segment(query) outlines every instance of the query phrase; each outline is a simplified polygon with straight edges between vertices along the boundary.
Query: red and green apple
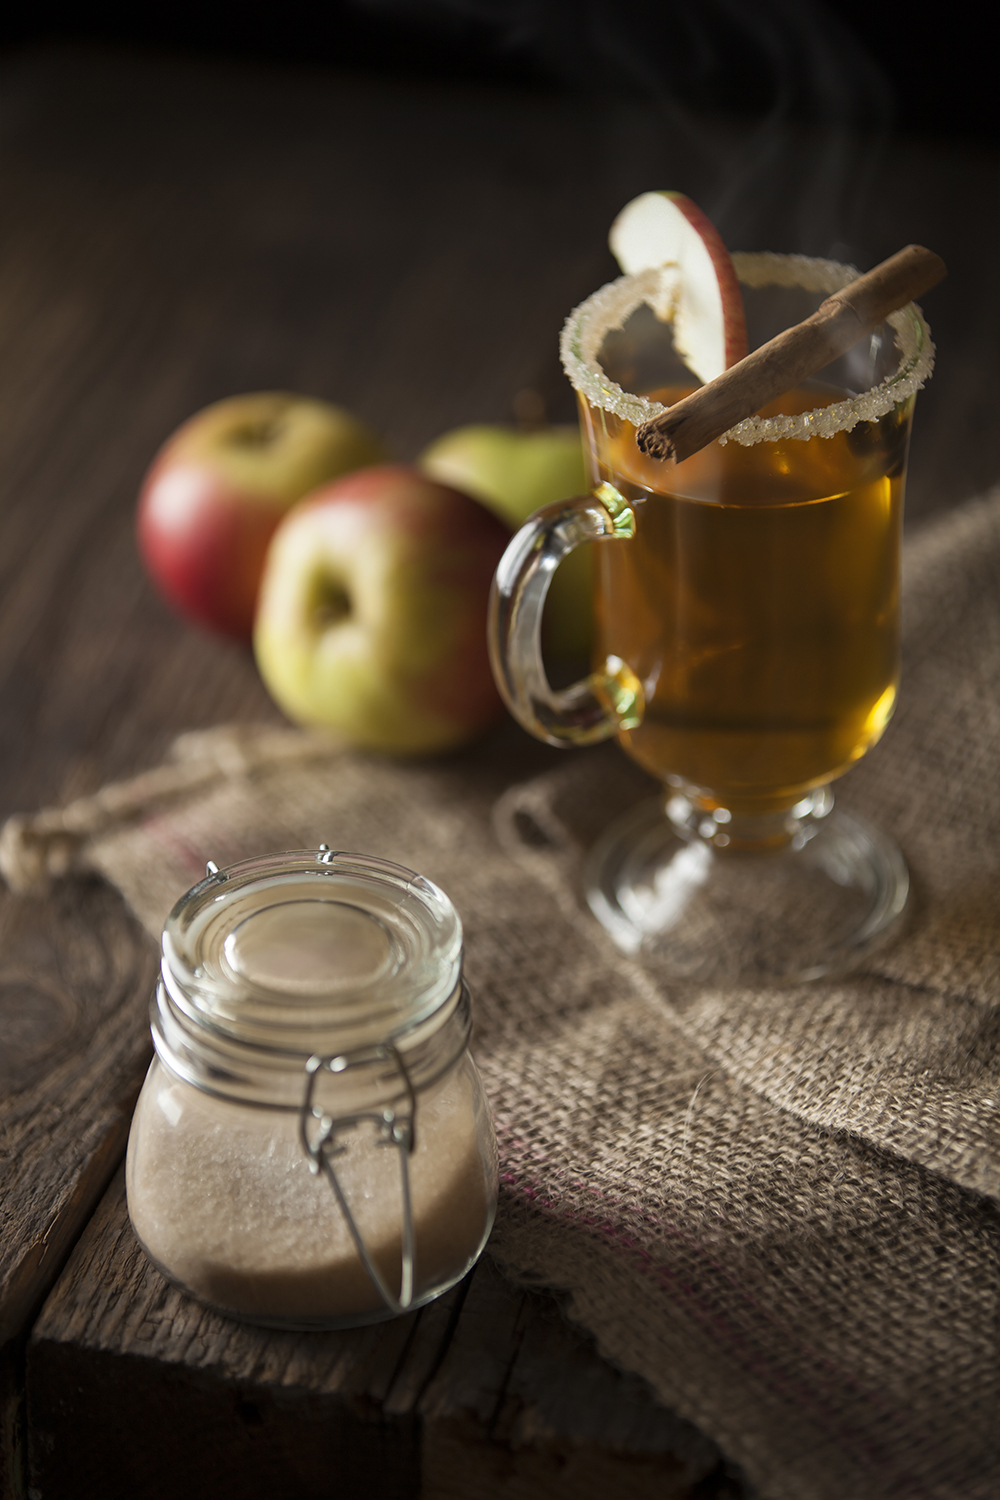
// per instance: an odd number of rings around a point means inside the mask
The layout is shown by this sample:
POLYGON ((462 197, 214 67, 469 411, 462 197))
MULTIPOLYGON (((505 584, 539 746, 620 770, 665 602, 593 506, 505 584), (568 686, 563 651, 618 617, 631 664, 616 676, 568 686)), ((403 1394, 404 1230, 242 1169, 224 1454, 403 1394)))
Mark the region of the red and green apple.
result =
POLYGON ((234 396, 209 406, 185 422, 161 449, 142 484, 137 521, 138 545, 147 570, 163 595, 186 617, 206 627, 246 640, 251 638, 258 588, 268 545, 280 518, 303 496, 331 478, 383 459, 376 437, 354 416, 328 402, 274 391, 234 396))
POLYGON ((485 729, 502 711, 489 666, 486 641, 487 606, 492 576, 510 538, 510 528, 471 497, 404 465, 382 465, 355 472, 317 491, 293 509, 277 528, 267 555, 258 604, 253 646, 263 681, 281 709, 296 723, 331 728, 359 747, 396 754, 434 753, 456 747, 485 729))

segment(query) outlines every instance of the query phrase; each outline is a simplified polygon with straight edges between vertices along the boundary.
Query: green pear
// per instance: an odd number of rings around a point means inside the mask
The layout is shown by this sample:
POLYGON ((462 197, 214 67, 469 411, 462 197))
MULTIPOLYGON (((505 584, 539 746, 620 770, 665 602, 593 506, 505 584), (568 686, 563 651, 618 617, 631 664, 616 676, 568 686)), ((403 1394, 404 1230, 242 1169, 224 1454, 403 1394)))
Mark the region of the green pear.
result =
MULTIPOLYGON (((464 491, 483 503, 516 531, 538 507, 588 492, 590 486, 581 439, 576 427, 560 426, 526 431, 514 427, 482 424, 460 427, 440 437, 427 448, 418 460, 419 467, 434 479, 464 491)), ((592 599, 592 560, 589 547, 580 547, 558 568, 552 583, 545 610, 544 643, 547 655, 561 659, 589 657, 593 630, 592 599)))

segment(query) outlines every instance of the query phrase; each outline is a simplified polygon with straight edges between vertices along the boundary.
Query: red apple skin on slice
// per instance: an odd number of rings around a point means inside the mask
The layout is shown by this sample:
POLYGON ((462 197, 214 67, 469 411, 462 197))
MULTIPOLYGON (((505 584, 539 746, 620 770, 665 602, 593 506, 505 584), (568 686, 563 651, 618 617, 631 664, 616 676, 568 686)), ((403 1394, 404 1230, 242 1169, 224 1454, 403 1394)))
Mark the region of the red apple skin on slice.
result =
POLYGON ((670 190, 644 193, 625 206, 612 225, 608 242, 626 274, 664 266, 664 288, 654 308, 658 315, 673 322, 675 345, 693 373, 706 383, 747 355, 748 345, 741 290, 729 252, 710 218, 688 196, 670 190))
POLYGON ((724 318, 725 368, 730 368, 748 354, 748 343, 741 289, 729 251, 711 220, 691 199, 682 193, 668 192, 664 195, 669 197, 699 235, 711 259, 718 283, 724 318))
POLYGON ((400 755, 433 753, 453 748, 475 737, 503 713, 489 666, 486 638, 487 607, 492 576, 510 538, 511 530, 474 499, 403 465, 379 465, 327 485, 294 508, 278 527, 268 552, 259 597, 254 646, 261 677, 277 704, 296 723, 331 728, 359 747, 400 755))

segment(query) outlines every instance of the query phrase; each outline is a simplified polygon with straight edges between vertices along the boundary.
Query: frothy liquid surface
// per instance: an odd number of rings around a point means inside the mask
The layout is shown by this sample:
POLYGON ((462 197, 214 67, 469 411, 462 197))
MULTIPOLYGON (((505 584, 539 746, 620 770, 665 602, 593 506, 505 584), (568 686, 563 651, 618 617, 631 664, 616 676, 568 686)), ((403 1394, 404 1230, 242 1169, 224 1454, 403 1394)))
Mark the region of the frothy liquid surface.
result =
MULTIPOLYGON (((742 446, 714 444, 671 470, 639 453, 632 425, 600 411, 584 410, 601 473, 633 504, 637 526, 632 541, 598 543, 597 660, 616 654, 643 682, 647 705, 642 726, 620 736, 625 750, 656 777, 702 790, 704 803, 749 811, 790 805, 807 790, 837 776, 879 737, 892 711, 898 678, 899 537, 911 402, 887 417, 826 438, 742 446)), ((775 404, 775 411, 806 411, 842 396, 802 391, 775 404)), ((680 399, 685 390, 653 392, 666 405, 680 399)))
MULTIPOLYGON (((127 1170, 129 1214, 142 1245, 163 1271, 209 1305, 241 1316, 304 1322, 377 1316, 384 1308, 362 1265, 328 1181, 312 1173, 298 1137, 298 1115, 221 1101, 181 1082, 157 1061, 140 1097, 130 1139, 127 1170)), ((477 1109, 483 1107, 471 1061, 467 1058, 435 1086, 419 1093, 415 1151, 409 1159, 416 1242, 415 1280, 417 1301, 461 1276, 479 1252, 490 1226, 491 1202, 484 1163, 477 1147, 477 1109)), ((398 1149, 376 1145, 372 1126, 362 1125, 342 1137, 347 1150, 332 1161, 364 1239, 388 1286, 398 1292, 401 1263, 400 1159, 398 1149)))

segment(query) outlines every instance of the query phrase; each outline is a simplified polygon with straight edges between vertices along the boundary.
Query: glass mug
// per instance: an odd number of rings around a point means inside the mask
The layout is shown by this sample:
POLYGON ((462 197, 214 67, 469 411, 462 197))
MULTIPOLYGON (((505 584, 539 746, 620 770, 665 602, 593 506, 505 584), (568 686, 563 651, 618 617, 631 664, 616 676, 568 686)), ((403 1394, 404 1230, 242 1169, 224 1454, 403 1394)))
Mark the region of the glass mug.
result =
MULTIPOLYGON (((588 902, 620 947, 678 979, 788 981, 843 970, 858 961, 903 911, 909 880, 893 840, 860 819, 834 810, 829 784, 876 743, 892 714, 898 686, 900 537, 907 454, 915 395, 932 370, 933 346, 919 310, 911 303, 801 389, 790 392, 678 466, 646 458, 635 445, 636 428, 697 384, 673 350, 669 326, 652 313, 660 273, 648 271, 610 283, 568 318, 562 340, 563 364, 576 390, 594 490, 540 511, 516 534, 497 571, 489 621, 494 672, 508 706, 527 730, 555 745, 584 745, 615 735, 626 753, 661 783, 664 793, 608 831, 590 855, 585 877, 588 902), (558 692, 549 685, 540 651, 540 624, 548 585, 559 562, 584 541, 596 544, 594 663, 590 677, 558 692)), ((751 349, 803 318, 857 273, 832 262, 760 253, 733 257, 743 290, 751 349)))

